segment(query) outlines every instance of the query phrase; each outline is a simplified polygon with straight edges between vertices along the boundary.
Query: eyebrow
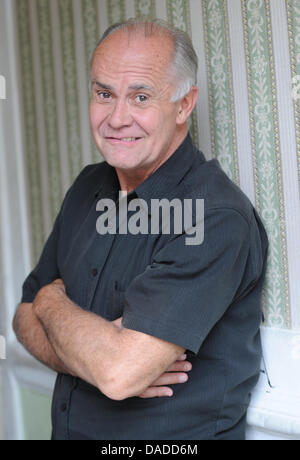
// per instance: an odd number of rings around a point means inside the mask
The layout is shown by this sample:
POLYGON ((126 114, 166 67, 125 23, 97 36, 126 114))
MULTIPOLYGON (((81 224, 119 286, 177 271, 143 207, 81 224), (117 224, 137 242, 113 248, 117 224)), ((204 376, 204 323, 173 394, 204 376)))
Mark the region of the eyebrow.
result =
POLYGON ((95 85, 100 87, 104 89, 111 90, 113 90, 113 87, 109 85, 102 83, 98 81, 93 81, 92 84, 96 84, 95 85))
POLYGON ((152 86, 144 84, 142 84, 136 83, 138 84, 131 85, 130 84, 129 89, 140 90, 151 90, 149 91, 154 92, 154 88, 152 86))
MULTIPOLYGON (((155 92, 153 87, 152 86, 141 83, 135 83, 137 84, 130 85, 128 89, 136 90, 140 91, 141 90, 146 90, 150 91, 154 93, 155 92)), ((112 91, 114 90, 113 86, 97 81, 93 81, 92 83, 101 88, 112 91)))

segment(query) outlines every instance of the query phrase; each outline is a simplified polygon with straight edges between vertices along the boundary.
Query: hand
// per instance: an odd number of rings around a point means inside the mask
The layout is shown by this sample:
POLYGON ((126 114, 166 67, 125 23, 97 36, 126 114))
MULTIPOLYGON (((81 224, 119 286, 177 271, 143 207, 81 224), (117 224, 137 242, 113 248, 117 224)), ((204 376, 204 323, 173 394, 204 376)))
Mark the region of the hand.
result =
POLYGON ((66 289, 64 283, 62 279, 57 279, 55 280, 51 283, 49 284, 53 287, 59 290, 65 294, 66 293, 66 289))
POLYGON ((66 295, 66 291, 65 286, 62 279, 57 279, 47 285, 43 286, 38 292, 33 302, 32 307, 34 312, 40 320, 40 316, 44 308, 48 308, 50 304, 51 305, 55 305, 57 300, 57 296, 61 296, 62 294, 66 295))
MULTIPOLYGON (((172 364, 159 378, 155 381, 141 394, 137 397, 144 398, 164 397, 173 395, 173 390, 165 385, 170 385, 187 382, 189 376, 185 373, 192 369, 192 366, 190 362, 186 361, 186 354, 184 354, 179 357, 177 361, 172 364)), ((122 316, 111 322, 116 326, 122 329, 122 316)))
POLYGON ((113 321, 112 320, 112 324, 114 324, 116 326, 120 328, 122 328, 122 317, 119 317, 119 318, 113 321))
POLYGON ((164 397, 173 395, 173 390, 165 385, 170 385, 174 384, 183 383, 188 380, 188 375, 185 373, 192 369, 192 366, 190 362, 186 361, 186 354, 184 354, 179 357, 177 361, 175 362, 155 381, 141 394, 137 397, 144 398, 164 397))

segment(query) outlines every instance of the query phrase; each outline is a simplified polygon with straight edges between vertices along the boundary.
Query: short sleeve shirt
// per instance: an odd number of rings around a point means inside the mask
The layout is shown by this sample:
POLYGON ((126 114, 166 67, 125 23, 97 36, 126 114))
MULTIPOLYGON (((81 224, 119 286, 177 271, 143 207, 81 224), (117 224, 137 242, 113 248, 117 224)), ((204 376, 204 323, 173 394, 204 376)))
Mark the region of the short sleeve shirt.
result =
MULTIPOLYGON (((120 401, 111 400, 94 387, 79 378, 63 374, 57 375, 52 404, 53 439, 144 440, 174 439, 189 440, 216 439, 245 439, 245 417, 252 389, 259 377, 261 350, 259 328, 262 316, 261 297, 266 265, 268 243, 266 233, 258 214, 247 197, 224 173, 216 159, 209 161, 196 149, 189 134, 182 144, 166 162, 125 198, 129 204, 141 200, 146 208, 149 231, 129 232, 129 219, 138 220, 133 206, 126 214, 127 232, 121 224, 119 194, 119 184, 115 169, 105 162, 88 166, 80 174, 66 195, 59 214, 37 265, 24 282, 22 302, 32 302, 39 289, 59 277, 63 279, 68 297, 84 310, 93 312, 110 321, 123 315, 123 327, 142 332, 181 346, 187 350, 189 360, 193 366, 188 382, 172 386, 174 394, 170 397, 144 399, 133 397, 120 401), (184 222, 184 204, 191 203, 189 227, 182 226, 182 231, 175 230, 174 225, 164 232, 161 217, 156 232, 151 232, 153 219, 153 203, 170 202, 175 199, 182 207, 182 222, 184 222), (117 230, 110 233, 99 232, 99 218, 106 211, 102 203, 115 203, 117 230), (200 244, 191 244, 192 237, 191 228, 196 228, 198 221, 196 202, 203 203, 203 234, 200 244)), ((170 221, 175 222, 175 210, 171 207, 170 221)))

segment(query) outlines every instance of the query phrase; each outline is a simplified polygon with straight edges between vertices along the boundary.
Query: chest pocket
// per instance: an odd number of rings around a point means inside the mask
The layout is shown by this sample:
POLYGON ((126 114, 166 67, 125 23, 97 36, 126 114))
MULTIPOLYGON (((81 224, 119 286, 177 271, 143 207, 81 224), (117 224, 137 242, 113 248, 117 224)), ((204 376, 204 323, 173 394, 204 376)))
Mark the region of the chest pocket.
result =
POLYGON ((111 311, 109 312, 110 320, 111 321, 113 321, 123 315, 124 305, 124 301, 125 291, 120 290, 117 281, 114 286, 113 294, 112 296, 112 300, 111 311))

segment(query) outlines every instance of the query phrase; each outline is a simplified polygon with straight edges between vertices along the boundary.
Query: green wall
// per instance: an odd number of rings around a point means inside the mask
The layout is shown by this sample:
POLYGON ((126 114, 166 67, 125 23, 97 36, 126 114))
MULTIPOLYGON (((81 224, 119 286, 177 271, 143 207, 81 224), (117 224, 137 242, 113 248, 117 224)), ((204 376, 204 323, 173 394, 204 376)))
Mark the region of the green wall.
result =
POLYGON ((51 420, 50 416, 51 410, 51 398, 48 396, 27 388, 22 387, 18 390, 20 391, 20 396, 22 413, 24 430, 24 440, 49 440, 51 437, 51 420))

